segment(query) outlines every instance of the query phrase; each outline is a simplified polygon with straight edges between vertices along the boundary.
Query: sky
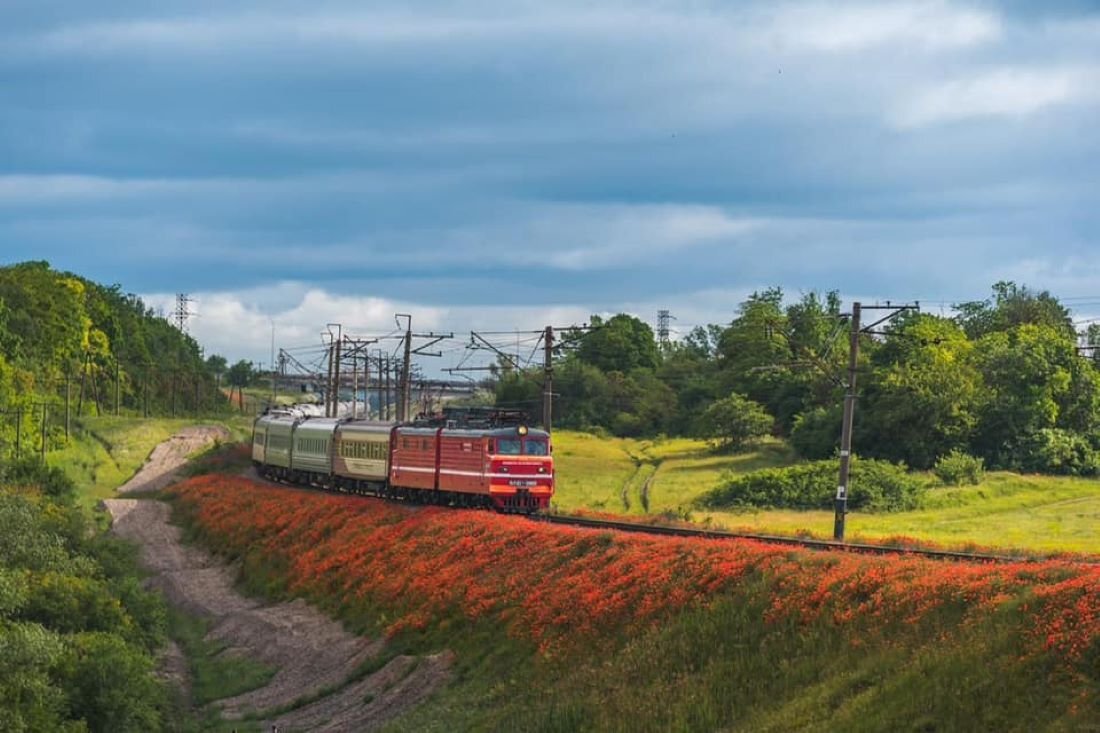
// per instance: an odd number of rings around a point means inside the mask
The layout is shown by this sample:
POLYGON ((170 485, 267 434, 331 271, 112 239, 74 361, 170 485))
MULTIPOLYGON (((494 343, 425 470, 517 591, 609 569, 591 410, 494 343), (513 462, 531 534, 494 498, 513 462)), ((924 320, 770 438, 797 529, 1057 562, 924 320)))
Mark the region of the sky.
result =
POLYGON ((707 2, 444 1, 404 2, 168 0, 0 0, 0 262, 36 259, 142 296, 152 307, 171 312, 176 292, 193 298, 188 328, 208 352, 269 363, 272 331, 280 348, 319 344, 324 324, 338 322, 351 334, 391 333, 396 312, 412 314, 414 329, 456 333, 439 365, 459 363, 470 329, 506 331, 585 322, 592 313, 628 312, 654 324, 658 308, 671 310, 675 334, 699 324, 728 322, 751 291, 778 285, 789 295, 837 289, 846 301, 919 300, 933 313, 989 294, 991 284, 1005 279, 1052 291, 1085 316, 1100 303, 1100 2, 707 2))

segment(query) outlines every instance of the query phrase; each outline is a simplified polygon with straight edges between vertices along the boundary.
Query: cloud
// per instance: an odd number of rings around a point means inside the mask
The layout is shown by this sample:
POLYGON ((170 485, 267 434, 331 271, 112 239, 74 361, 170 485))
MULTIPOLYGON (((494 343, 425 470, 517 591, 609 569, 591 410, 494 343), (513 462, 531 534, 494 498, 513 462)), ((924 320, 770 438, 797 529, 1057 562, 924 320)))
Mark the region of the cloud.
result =
POLYGON ((1097 85, 1100 81, 1100 74, 1094 68, 1070 68, 1036 69, 1002 68, 926 87, 918 91, 895 109, 891 119, 898 128, 906 129, 979 118, 1000 117, 1024 117, 1054 106, 1097 99, 1097 85))
POLYGON ((999 16, 987 10, 955 7, 948 3, 931 0, 926 2, 888 2, 842 5, 835 3, 788 4, 778 10, 769 34, 774 42, 813 51, 832 52, 853 52, 875 47, 914 48, 932 51, 973 46, 996 40, 1003 30, 999 16))
MULTIPOLYGON (((451 0, 423 3, 260 0, 102 0, 16 4, 0 31, 0 76, 6 93, 0 128, 0 250, 9 259, 37 259, 139 292, 191 292, 208 300, 192 326, 220 322, 215 349, 231 350, 238 341, 266 354, 272 314, 287 314, 286 330, 316 344, 318 327, 346 312, 370 327, 391 328, 393 310, 416 311, 428 328, 517 327, 630 308, 643 316, 665 306, 686 319, 729 318, 744 291, 780 284, 792 292, 822 287, 886 298, 980 296, 1001 270, 1043 252, 1053 264, 1095 246, 1100 224, 1095 174, 1100 156, 1095 128, 1099 15, 1084 2, 1060 2, 1074 13, 992 0, 624 2, 451 0)), ((1033 277, 1058 278, 1050 268, 1033 277)))
POLYGON ((698 245, 719 242, 735 245, 740 237, 765 225, 761 220, 731 217, 716 207, 671 205, 554 206, 538 214, 525 225, 526 232, 542 251, 536 255, 537 259, 558 268, 570 270, 631 266, 656 258, 666 258, 698 245))

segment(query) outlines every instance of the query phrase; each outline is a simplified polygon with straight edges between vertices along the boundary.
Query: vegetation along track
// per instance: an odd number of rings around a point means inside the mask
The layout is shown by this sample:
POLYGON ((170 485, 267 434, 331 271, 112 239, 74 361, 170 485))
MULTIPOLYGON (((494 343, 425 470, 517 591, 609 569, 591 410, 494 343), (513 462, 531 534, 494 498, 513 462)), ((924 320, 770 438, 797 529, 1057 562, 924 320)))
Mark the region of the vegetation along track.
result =
MULTIPOLYGON (((886 555, 912 555, 944 560, 978 562, 1016 563, 1023 562, 1040 562, 1048 558, 1018 555, 1006 555, 948 550, 866 544, 732 531, 645 524, 615 520, 552 514, 539 514, 532 517, 536 521, 596 529, 685 537, 699 537, 711 539, 750 539, 769 543, 789 545, 819 550, 886 555)), ((1100 565, 1100 560, 1081 560, 1074 558, 1075 562, 1092 565, 1100 565)))
MULTIPOLYGON (((865 554, 918 556, 951 561, 1011 563, 1030 562, 1041 562, 1051 558, 1034 555, 1013 555, 901 546, 895 546, 848 542, 734 531, 660 525, 568 515, 537 513, 528 516, 534 521, 586 528, 683 537, 697 537, 711 539, 748 539, 775 544, 781 544, 825 551, 835 551, 865 554)), ((267 481, 274 486, 321 491, 327 493, 344 494, 344 491, 267 481)), ((1071 561, 1087 565, 1100 565, 1100 561, 1074 557, 1071 561)), ((245 475, 255 478, 259 477, 250 469, 245 475)))

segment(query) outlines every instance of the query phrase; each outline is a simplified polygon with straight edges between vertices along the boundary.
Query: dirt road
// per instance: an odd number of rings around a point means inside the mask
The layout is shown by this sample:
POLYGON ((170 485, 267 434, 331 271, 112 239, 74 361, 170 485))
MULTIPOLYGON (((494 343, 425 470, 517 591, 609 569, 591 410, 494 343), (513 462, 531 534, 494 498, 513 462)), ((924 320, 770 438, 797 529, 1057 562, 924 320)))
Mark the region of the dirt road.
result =
POLYGON ((188 456, 214 442, 228 440, 230 436, 228 429, 221 426, 194 426, 185 428, 155 448, 139 472, 117 490, 122 494, 161 490, 178 480, 177 472, 184 464, 188 456))
MULTIPOLYGON (((383 652, 384 642, 356 637, 302 600, 271 605, 243 596, 234 589, 234 570, 199 548, 182 543, 180 530, 169 523, 169 506, 153 499, 119 498, 104 501, 113 519, 112 531, 140 545, 142 562, 153 574, 148 583, 162 592, 168 602, 187 612, 209 618, 212 627, 208 637, 227 646, 226 654, 237 654, 263 662, 277 670, 269 685, 215 703, 227 719, 283 708, 305 699, 315 700, 264 722, 264 730, 276 723, 281 731, 362 731, 374 729, 425 699, 448 679, 451 657, 447 653, 423 658, 395 657, 379 670, 349 684, 347 679, 365 663, 383 652)), ((201 446, 200 439, 213 440, 217 433, 198 429, 173 438, 155 450, 146 466, 150 476, 137 475, 126 486, 130 492, 164 487, 189 453, 201 446)), ((168 654, 175 668, 179 668, 178 655, 168 654)))

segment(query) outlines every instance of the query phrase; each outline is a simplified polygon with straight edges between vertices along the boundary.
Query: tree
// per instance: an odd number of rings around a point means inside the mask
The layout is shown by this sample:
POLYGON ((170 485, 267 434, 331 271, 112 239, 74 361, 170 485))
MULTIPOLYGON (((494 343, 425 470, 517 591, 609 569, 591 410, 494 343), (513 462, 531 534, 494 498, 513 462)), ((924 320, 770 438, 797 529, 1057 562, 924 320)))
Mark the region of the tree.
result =
POLYGON ((576 352, 581 360, 606 372, 616 371, 626 373, 637 368, 655 368, 659 362, 660 354, 651 328, 638 318, 625 314, 617 314, 605 322, 598 316, 592 316, 591 323, 594 329, 584 337, 576 352))
POLYGON ((721 335, 718 345, 721 391, 736 391, 764 405, 775 416, 780 432, 788 434, 797 415, 811 407, 827 405, 836 399, 836 388, 829 375, 842 373, 845 350, 834 347, 841 334, 838 294, 830 291, 823 299, 814 292, 807 293, 797 302, 784 309, 782 289, 773 288, 755 293, 741 305, 739 315, 721 335))
MULTIPOLYGON (((1079 384, 1086 375, 1080 370, 1089 363, 1077 356, 1074 341, 1062 330, 1054 326, 1026 324, 1007 331, 989 333, 977 342, 977 365, 984 379, 985 397, 975 442, 976 452, 996 467, 1016 467, 1022 464, 1024 446, 1040 430, 1062 426, 1072 406, 1082 397, 1073 393, 1075 381, 1079 384)), ((1082 422, 1086 425, 1096 419, 1094 415, 1082 422)))
POLYGON ((702 414, 699 421, 701 436, 716 441, 721 449, 739 450, 751 440, 768 434, 774 422, 763 406, 738 393, 731 393, 729 396, 713 403, 702 414))
POLYGON ((241 388, 250 385, 255 378, 255 374, 253 364, 249 361, 241 359, 230 367, 227 374, 227 381, 231 387, 241 388))
POLYGON ((983 392, 983 378, 975 365, 973 344, 958 325, 951 320, 926 314, 912 314, 897 318, 884 341, 871 355, 871 368, 859 407, 856 440, 861 455, 903 461, 918 469, 930 468, 937 458, 954 450, 966 450, 977 424, 983 392))
POLYGON ((1036 292, 1010 281, 1002 281, 994 284, 992 298, 982 301, 965 302, 956 306, 959 312, 958 321, 970 338, 976 339, 990 333, 1006 331, 1025 324, 1048 326, 1068 336, 1076 336, 1068 310, 1053 296, 1047 291, 1036 292))
POLYGON ((228 366, 227 360, 221 355, 214 354, 207 358, 205 364, 207 371, 214 375, 216 388, 220 389, 221 376, 226 373, 228 366))

